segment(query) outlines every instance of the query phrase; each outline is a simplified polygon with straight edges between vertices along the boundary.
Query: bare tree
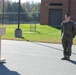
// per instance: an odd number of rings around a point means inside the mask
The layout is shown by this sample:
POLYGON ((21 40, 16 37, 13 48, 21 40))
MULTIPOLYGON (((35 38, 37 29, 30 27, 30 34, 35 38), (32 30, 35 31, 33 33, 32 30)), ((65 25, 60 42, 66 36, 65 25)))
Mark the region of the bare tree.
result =
POLYGON ((24 8, 25 8, 27 12, 31 12, 31 10, 32 10, 30 5, 30 1, 28 1, 22 4, 24 8))

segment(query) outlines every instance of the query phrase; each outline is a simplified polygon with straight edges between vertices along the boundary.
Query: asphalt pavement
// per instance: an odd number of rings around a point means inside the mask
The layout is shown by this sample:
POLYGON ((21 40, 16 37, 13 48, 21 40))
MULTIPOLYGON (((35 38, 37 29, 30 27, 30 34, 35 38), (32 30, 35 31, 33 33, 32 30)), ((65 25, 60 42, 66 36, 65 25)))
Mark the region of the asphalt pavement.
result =
POLYGON ((44 43, 36 42, 30 42, 20 41, 6 40, 2 40, 1 46, 2 44, 1 51, 1 56, 2 58, 6 58, 6 63, 1 63, 0 66, 0 75, 76 75, 76 45, 73 45, 72 50, 72 54, 71 59, 70 61, 62 60, 61 59, 63 56, 63 49, 61 44, 44 43))

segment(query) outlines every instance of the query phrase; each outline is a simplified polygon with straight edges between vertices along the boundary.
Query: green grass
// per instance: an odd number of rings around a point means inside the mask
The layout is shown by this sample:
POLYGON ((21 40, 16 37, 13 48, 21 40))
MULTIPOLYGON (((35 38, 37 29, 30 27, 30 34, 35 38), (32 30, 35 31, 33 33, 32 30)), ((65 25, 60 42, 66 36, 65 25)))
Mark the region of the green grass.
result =
MULTIPOLYGON (((28 24, 21 24, 20 27, 22 31, 22 38, 15 38, 15 34, 14 36, 15 32, 15 31, 17 27, 17 25, 4 25, 5 28, 6 26, 6 35, 2 36, 3 39, 7 39, 18 40, 23 40, 28 41, 26 40, 30 41, 41 42, 56 43, 61 43, 61 30, 57 28, 46 25, 43 25, 37 24, 36 32, 34 33, 27 33, 30 32, 30 25, 28 24)), ((76 39, 74 39, 74 45, 76 43, 76 39)))

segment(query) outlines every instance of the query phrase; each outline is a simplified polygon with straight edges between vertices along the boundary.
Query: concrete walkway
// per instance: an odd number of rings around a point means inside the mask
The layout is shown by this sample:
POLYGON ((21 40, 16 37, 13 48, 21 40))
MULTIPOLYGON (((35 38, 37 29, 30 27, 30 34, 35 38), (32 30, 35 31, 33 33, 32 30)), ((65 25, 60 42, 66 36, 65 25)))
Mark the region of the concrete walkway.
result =
POLYGON ((50 44, 46 43, 32 42, 16 41, 6 40, 2 40, 2 57, 6 58, 6 63, 2 64, 0 64, 0 75, 76 75, 76 47, 74 44, 73 47, 73 52, 71 58, 71 60, 69 61, 61 60, 61 59, 63 56, 63 50, 62 45, 58 44, 50 44))

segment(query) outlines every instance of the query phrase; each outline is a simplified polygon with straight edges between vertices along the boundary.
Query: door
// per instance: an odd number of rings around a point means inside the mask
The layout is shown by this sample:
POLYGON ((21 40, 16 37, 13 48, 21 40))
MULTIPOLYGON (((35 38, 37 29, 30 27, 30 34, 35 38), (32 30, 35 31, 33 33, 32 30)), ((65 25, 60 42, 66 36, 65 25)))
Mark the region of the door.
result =
POLYGON ((49 11, 49 25, 54 26, 60 26, 62 21, 62 9, 52 9, 50 10, 49 11))

